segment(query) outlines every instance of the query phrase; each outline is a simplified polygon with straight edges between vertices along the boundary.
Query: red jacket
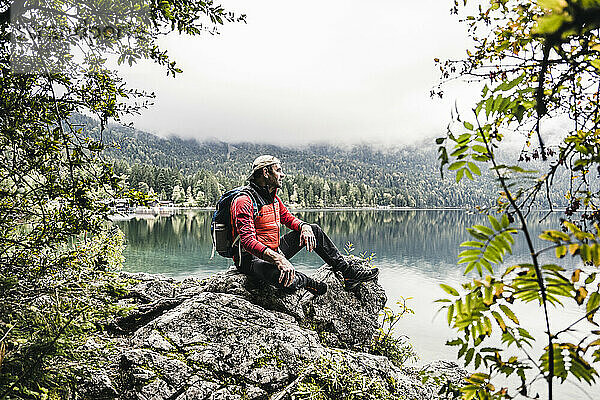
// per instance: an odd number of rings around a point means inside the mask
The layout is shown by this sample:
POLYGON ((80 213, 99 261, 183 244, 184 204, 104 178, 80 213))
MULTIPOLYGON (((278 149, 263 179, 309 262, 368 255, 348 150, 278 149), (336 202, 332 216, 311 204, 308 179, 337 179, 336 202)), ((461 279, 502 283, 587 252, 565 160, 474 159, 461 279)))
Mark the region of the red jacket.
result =
POLYGON ((264 252, 267 247, 277 251, 280 239, 280 223, 293 230, 299 231, 303 222, 291 214, 280 199, 276 194, 270 198, 265 198, 264 193, 259 192, 258 216, 254 217, 254 208, 249 195, 242 195, 238 197, 232 202, 231 207, 232 225, 234 229, 234 237, 240 234, 240 241, 244 249, 254 255, 260 257, 264 252))

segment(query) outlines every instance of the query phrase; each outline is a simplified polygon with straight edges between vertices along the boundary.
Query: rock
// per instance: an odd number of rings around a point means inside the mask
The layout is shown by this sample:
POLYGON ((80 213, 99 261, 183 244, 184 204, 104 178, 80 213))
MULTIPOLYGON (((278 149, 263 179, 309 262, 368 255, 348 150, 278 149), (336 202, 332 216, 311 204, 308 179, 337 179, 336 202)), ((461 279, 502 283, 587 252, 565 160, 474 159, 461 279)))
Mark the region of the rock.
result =
POLYGON ((166 298, 173 298, 177 296, 180 284, 173 279, 160 275, 156 275, 145 273, 133 273, 121 272, 120 277, 134 283, 128 289, 128 293, 127 297, 138 298, 143 302, 148 303, 166 298))
MULTIPOLYGON (((294 317, 300 323, 310 327, 320 333, 321 340, 328 346, 365 350, 369 347, 378 326, 378 316, 387 300, 384 290, 375 282, 361 284, 352 292, 344 291, 342 276, 335 273, 327 266, 323 266, 314 274, 313 278, 327 283, 329 288, 325 295, 315 297, 303 289, 294 294, 286 294, 281 290, 249 278, 245 275, 240 273, 233 267, 226 272, 216 274, 207 280, 200 290, 221 293, 227 293, 241 296, 255 304, 272 311, 278 311, 294 317)), ((367 262, 355 257, 347 257, 348 263, 365 267, 367 262)))
MULTIPOLYGON (((327 267, 321 267, 312 278, 327 283, 329 290, 325 295, 319 296, 304 304, 304 311, 310 324, 320 333, 323 340, 326 345, 366 351, 370 346, 378 326, 378 315, 385 305, 387 298, 382 287, 375 282, 362 283, 352 293, 344 290, 342 277, 327 267)), ((367 262, 351 256, 348 260, 351 265, 366 266, 367 262)))
MULTIPOLYGON (((367 377, 378 379, 391 391, 409 399, 436 398, 436 385, 421 385, 419 370, 396 367, 385 357, 367 353, 377 327, 378 315, 387 300, 383 289, 375 282, 360 284, 354 292, 346 292, 343 288, 343 279, 325 265, 312 276, 328 283, 329 289, 325 295, 315 297, 304 290, 289 294, 239 273, 234 268, 202 280, 191 278, 178 282, 167 278, 145 274, 125 274, 131 286, 128 299, 137 303, 137 309, 112 324, 120 336, 119 359, 114 362, 114 377, 97 386, 114 389, 102 391, 108 398, 139 399, 205 400, 288 398, 306 374, 319 372, 316 367, 324 359, 367 377)), ((432 370, 446 371, 455 380, 463 377, 455 365, 441 363, 430 366, 432 370)), ((361 259, 351 258, 348 262, 363 263, 361 259)))
POLYGON ((303 290, 293 294, 287 294, 283 291, 272 286, 250 278, 243 274, 237 271, 236 267, 231 267, 228 271, 214 275, 207 280, 201 290, 210 292, 231 294, 240 296, 260 306, 269 310, 281 312, 300 321, 305 319, 302 303, 302 295, 305 294, 312 296, 303 290))
POLYGON ((228 294, 204 292, 192 298, 138 330, 130 341, 133 346, 145 350, 133 350, 125 355, 128 366, 145 366, 152 371, 162 371, 161 379, 169 385, 171 396, 180 386, 168 372, 174 370, 174 363, 179 365, 178 374, 183 382, 189 380, 191 374, 224 384, 230 379, 243 381, 259 387, 276 388, 283 385, 296 374, 304 361, 325 354, 316 332, 303 329, 293 320, 285 319, 238 296, 228 294), (158 341, 156 337, 162 337, 165 341, 158 341), (164 342, 170 343, 171 347, 164 346, 164 342))
POLYGON ((89 371, 89 374, 86 379, 79 384, 78 391, 82 396, 84 398, 96 399, 100 400, 109 399, 113 399, 117 397, 118 393, 107 373, 103 371, 89 371))

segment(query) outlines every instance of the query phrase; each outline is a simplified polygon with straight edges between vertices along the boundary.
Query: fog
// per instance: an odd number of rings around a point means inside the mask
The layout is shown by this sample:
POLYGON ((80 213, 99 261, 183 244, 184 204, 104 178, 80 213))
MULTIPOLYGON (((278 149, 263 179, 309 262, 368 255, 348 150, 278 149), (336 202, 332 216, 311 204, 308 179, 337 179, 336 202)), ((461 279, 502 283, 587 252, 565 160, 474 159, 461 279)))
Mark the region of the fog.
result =
POLYGON ((185 72, 176 78, 166 77, 164 69, 147 62, 123 70, 127 82, 132 86, 155 92, 157 96, 154 106, 132 119, 137 128, 163 136, 173 135, 201 140, 216 139, 230 142, 249 141, 288 145, 312 143, 346 143, 408 144, 444 134, 454 102, 469 106, 480 87, 448 86, 444 99, 430 99, 429 94, 440 78, 433 58, 461 58, 468 44, 464 29, 450 13, 451 0, 427 0, 416 2, 377 0, 370 2, 332 0, 327 2, 308 1, 296 3, 267 0, 246 1, 226 0, 222 3, 226 9, 247 14, 247 24, 226 24, 219 35, 203 35, 193 38, 171 35, 162 39, 162 45, 185 72))

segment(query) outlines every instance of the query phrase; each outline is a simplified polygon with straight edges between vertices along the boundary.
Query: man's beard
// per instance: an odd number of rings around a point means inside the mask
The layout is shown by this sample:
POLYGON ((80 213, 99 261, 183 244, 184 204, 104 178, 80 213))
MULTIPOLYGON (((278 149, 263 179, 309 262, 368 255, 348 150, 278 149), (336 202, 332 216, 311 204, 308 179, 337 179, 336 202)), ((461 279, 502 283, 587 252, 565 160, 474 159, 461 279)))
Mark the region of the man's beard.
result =
POLYGON ((281 188, 282 186, 282 185, 280 181, 275 179, 267 183, 268 186, 272 188, 281 188))

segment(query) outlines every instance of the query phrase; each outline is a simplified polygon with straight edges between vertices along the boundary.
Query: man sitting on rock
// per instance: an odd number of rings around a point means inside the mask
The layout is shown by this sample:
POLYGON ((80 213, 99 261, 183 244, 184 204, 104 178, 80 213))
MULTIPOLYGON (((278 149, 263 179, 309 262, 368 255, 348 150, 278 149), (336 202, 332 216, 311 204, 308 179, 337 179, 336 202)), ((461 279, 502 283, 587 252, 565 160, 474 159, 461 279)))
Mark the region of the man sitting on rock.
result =
POLYGON ((327 290, 327 285, 323 282, 318 282, 300 272, 296 271, 289 260, 304 247, 310 252, 314 250, 322 259, 336 271, 340 271, 344 278, 346 290, 353 290, 359 283, 375 280, 379 272, 377 268, 364 268, 349 265, 334 244, 318 225, 304 222, 292 215, 277 195, 277 189, 281 188, 284 175, 279 158, 264 154, 254 160, 247 190, 248 194, 241 194, 231 204, 231 214, 235 238, 239 234, 242 249, 233 257, 237 269, 243 273, 260 279, 283 289, 289 293, 304 288, 314 295, 323 295, 327 290), (280 238, 280 222, 292 230, 280 238), (257 203, 255 208, 252 201, 257 203))

